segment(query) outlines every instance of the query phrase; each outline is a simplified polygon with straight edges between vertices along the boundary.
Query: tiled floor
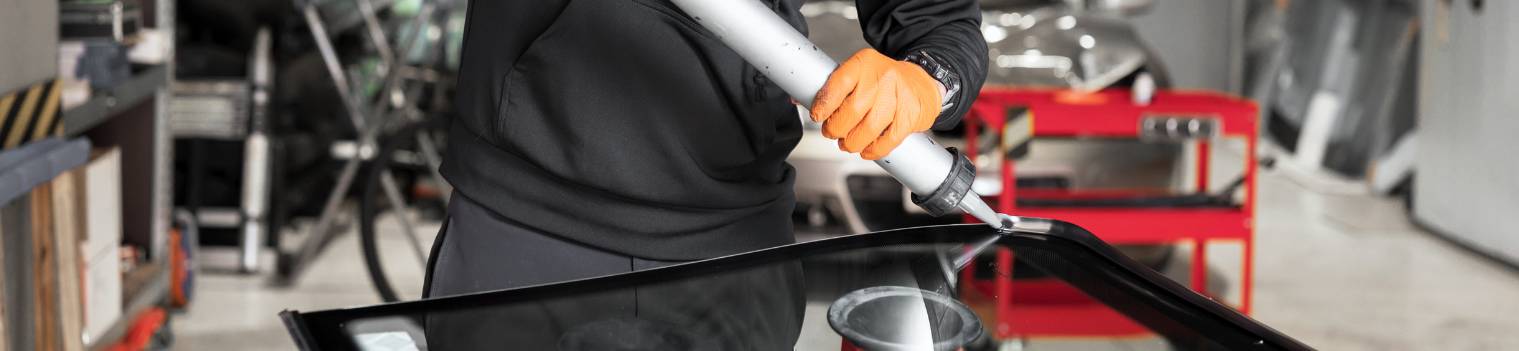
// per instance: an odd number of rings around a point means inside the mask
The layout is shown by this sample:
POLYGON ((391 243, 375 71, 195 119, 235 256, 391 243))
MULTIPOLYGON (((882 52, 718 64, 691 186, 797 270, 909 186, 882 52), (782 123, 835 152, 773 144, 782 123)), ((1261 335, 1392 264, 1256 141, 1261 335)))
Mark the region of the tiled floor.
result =
MULTIPOLYGON (((1472 255, 1410 225, 1399 202, 1362 195, 1325 195, 1309 191, 1287 176, 1263 172, 1257 238, 1256 319, 1317 348, 1328 350, 1478 350, 1519 349, 1519 272, 1472 255)), ((293 289, 268 288, 261 277, 203 273, 192 309, 175 317, 176 349, 225 351, 293 348, 276 315, 282 309, 310 310, 378 303, 363 272, 355 238, 350 234, 338 239, 312 269, 293 289)), ((414 282, 405 293, 415 295, 420 291, 420 267, 394 264, 411 269, 397 273, 401 280, 414 282)), ((405 248, 394 234, 385 247, 405 248)), ((412 263, 408 253, 400 252, 396 261, 412 263)), ((230 266, 230 262, 203 262, 207 267, 230 266)), ((225 259, 226 255, 207 254, 208 260, 225 259)), ((1214 262, 1224 262, 1228 255, 1214 255, 1214 262)), ((1220 272, 1238 269, 1219 263, 1220 272)), ((419 230, 435 232, 435 223, 419 230)))

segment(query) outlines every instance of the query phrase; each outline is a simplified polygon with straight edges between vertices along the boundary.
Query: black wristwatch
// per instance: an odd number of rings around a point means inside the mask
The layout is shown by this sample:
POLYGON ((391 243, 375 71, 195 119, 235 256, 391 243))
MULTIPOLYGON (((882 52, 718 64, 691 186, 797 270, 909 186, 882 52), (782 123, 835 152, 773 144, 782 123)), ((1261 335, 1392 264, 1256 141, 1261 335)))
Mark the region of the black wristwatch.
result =
POLYGON ((919 65, 934 79, 944 86, 945 90, 941 106, 941 112, 948 110, 954 106, 955 98, 961 89, 961 79, 958 74, 932 55, 925 51, 919 50, 906 55, 903 60, 919 65))

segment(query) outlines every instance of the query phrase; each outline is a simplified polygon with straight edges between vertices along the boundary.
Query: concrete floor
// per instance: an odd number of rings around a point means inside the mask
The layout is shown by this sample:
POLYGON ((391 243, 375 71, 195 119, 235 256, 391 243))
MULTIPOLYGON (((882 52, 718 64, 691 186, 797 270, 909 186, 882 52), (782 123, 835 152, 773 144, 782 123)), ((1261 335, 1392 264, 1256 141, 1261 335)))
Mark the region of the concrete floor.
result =
MULTIPOLYGON (((1256 265, 1255 318, 1314 347, 1327 350, 1476 350, 1519 349, 1519 272, 1480 258, 1411 226, 1399 201, 1361 195, 1319 193, 1280 173, 1264 172, 1259 190, 1256 265)), ((266 287, 263 277, 207 272, 201 275, 192 308, 174 317, 175 349, 220 351, 286 349, 293 347, 275 314, 284 309, 311 310, 378 303, 364 272, 354 234, 340 237, 294 288, 281 289, 266 287)), ((418 297, 422 272, 398 235, 387 233, 382 246, 396 249, 395 269, 400 280, 417 282, 402 293, 418 297)), ((1225 249, 1213 255, 1214 269, 1227 277, 1239 269, 1225 249)), ((232 266, 228 252, 207 252, 201 264, 208 269, 232 266)), ((418 229, 428 233, 436 232, 436 223, 418 229)))

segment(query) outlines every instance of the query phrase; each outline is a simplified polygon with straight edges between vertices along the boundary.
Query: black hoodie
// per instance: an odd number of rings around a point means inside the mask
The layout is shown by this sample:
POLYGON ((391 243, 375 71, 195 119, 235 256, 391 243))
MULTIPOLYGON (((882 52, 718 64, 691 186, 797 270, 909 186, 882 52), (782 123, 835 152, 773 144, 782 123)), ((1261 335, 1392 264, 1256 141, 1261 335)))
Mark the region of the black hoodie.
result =
MULTIPOLYGON (((793 242, 790 214, 794 205, 793 170, 784 161, 802 135, 798 112, 784 92, 667 0, 471 0, 457 90, 461 119, 453 124, 441 172, 461 194, 524 226, 607 250, 650 259, 685 260, 706 258, 793 242)), ((980 13, 975 0, 858 0, 858 12, 867 41, 885 55, 900 58, 910 52, 927 51, 963 78, 962 90, 935 126, 952 126, 963 115, 984 80, 987 51, 979 30, 980 13)), ((805 31, 799 0, 763 0, 791 24, 805 31)))

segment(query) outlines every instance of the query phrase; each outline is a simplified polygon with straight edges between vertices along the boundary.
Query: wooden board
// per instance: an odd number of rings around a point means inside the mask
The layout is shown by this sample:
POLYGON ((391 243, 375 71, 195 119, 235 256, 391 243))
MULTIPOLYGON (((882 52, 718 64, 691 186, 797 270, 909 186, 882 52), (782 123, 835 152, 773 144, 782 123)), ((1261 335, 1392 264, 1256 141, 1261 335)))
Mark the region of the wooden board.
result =
POLYGON ((43 184, 33 189, 32 194, 29 198, 32 210, 31 214, 33 249, 34 299, 35 350, 51 351, 58 350, 60 345, 57 315, 56 275, 56 254, 52 220, 52 193, 50 184, 43 184))
POLYGON ((57 269, 57 289, 59 325, 61 336, 61 346, 63 351, 80 351, 84 349, 82 341, 83 319, 83 299, 81 293, 83 274, 83 266, 80 241, 83 217, 78 209, 82 196, 78 182, 83 180, 76 175, 81 171, 76 169, 59 175, 52 183, 53 199, 53 213, 57 269))
MULTIPOLYGON (((7 317, 6 312, 5 279, 0 279, 0 351, 6 351, 10 343, 5 323, 7 317)), ((5 240, 0 240, 0 272, 5 272, 4 268, 4 244, 5 240)), ((4 224, 0 222, 0 237, 4 237, 4 224)))

